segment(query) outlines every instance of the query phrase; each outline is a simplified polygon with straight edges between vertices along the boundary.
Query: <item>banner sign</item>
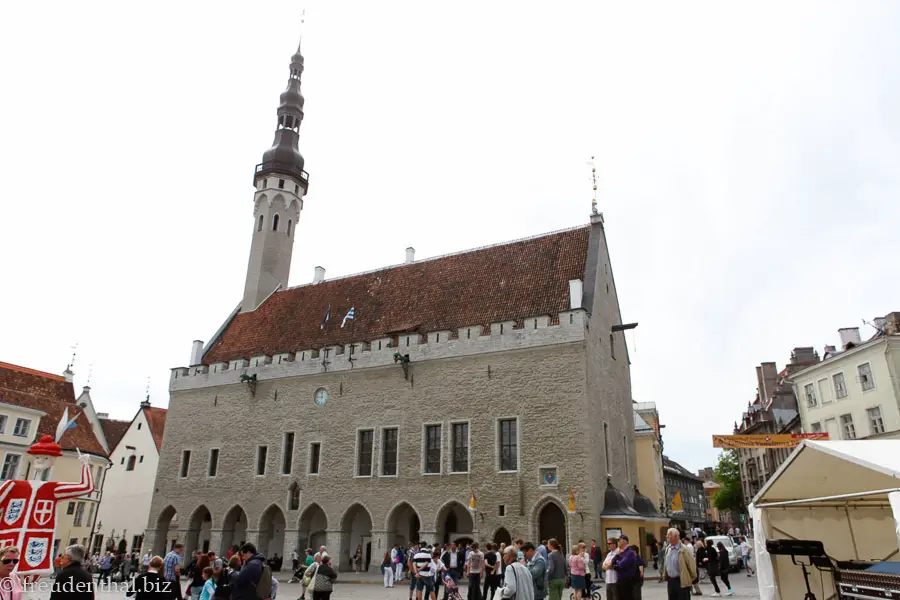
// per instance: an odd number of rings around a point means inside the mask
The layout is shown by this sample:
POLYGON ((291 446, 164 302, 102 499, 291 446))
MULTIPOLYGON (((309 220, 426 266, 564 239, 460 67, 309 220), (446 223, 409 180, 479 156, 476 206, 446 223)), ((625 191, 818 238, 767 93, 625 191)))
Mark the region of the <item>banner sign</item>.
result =
POLYGON ((725 435, 713 435, 713 448, 735 449, 758 448, 795 448, 803 439, 818 440, 829 440, 827 432, 818 432, 814 433, 784 434, 725 435))

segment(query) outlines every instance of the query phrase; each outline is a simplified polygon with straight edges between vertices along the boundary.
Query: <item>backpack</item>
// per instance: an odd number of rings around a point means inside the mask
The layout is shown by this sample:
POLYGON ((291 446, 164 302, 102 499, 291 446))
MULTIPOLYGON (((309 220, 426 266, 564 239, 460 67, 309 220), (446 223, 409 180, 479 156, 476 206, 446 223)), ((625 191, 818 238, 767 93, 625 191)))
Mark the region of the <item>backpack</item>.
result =
POLYGON ((231 574, 230 569, 223 569, 216 583, 216 589, 215 587, 214 597, 224 600, 230 600, 232 591, 231 574))
POLYGON ((272 590, 272 572, 269 566, 263 562, 260 577, 255 589, 256 597, 259 600, 267 600, 271 598, 272 590))

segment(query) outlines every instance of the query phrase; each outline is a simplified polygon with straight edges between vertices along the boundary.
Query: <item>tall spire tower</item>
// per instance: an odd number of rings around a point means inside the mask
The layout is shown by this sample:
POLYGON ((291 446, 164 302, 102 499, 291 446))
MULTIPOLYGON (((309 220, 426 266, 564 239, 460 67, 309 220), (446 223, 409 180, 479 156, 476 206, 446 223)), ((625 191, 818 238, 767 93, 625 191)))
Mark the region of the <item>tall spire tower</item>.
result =
POLYGON ((256 165, 254 176, 254 211, 253 234, 244 295, 241 312, 254 311, 273 291, 287 285, 292 255, 295 229, 303 206, 303 199, 308 190, 309 177, 304 168, 304 159, 298 150, 299 128, 303 118, 304 99, 300 90, 304 61, 299 45, 297 51, 291 58, 288 86, 281 95, 277 113, 277 125, 272 147, 263 154, 262 162, 256 165))

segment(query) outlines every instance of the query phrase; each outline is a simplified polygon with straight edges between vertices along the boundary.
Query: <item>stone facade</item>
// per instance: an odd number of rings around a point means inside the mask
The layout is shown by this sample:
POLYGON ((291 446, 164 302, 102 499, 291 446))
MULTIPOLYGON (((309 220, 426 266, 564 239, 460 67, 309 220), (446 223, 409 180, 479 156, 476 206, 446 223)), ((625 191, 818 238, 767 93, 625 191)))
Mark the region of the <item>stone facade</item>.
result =
POLYGON ((590 232, 596 272, 585 302, 593 311, 582 310, 580 298, 551 325, 550 319, 524 319, 519 326, 455 336, 415 335, 409 346, 395 338, 409 355, 408 373, 391 358, 396 349, 371 343, 350 362, 348 352, 307 358, 301 351, 284 360, 251 357, 222 372, 205 367, 173 370, 170 406, 145 544, 161 554, 174 539, 184 540, 189 551, 206 547, 222 551, 230 544, 253 540, 264 553, 287 555, 294 549, 326 543, 341 569, 349 569, 349 557, 360 543, 371 568, 392 544, 417 539, 439 541, 462 538, 485 540, 519 536, 535 539, 562 534, 568 542, 599 537, 607 475, 619 489, 632 489, 637 482, 627 350, 621 333, 611 333, 611 326, 621 322, 600 216, 590 232), (510 473, 499 470, 500 419, 516 419, 518 468, 510 473), (425 425, 441 424, 441 473, 424 474, 425 425), (452 474, 452 424, 468 423, 468 471, 452 474), (397 428, 397 475, 382 475, 384 431, 397 428), (359 476, 360 431, 372 430, 372 476, 359 476), (321 445, 318 474, 309 474, 313 442, 321 445), (286 432, 293 433, 293 448, 286 462, 283 449, 286 432), (479 508, 473 515, 465 507, 474 488, 479 508), (568 489, 573 489, 577 511, 567 515, 568 489), (329 395, 323 407, 313 402, 318 389, 329 395), (211 450, 218 453, 215 475, 210 475, 211 450), (260 445, 267 445, 265 461, 260 461, 260 445), (257 376, 254 382, 241 382, 241 376, 257 376), (184 470, 185 451, 190 451, 189 466, 184 470))

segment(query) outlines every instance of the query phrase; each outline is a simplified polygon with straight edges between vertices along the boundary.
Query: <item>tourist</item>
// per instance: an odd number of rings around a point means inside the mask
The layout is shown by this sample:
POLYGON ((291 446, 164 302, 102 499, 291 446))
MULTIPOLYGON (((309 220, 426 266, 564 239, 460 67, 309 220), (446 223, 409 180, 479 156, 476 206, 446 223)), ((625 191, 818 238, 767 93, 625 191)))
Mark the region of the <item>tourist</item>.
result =
POLYGON ((713 597, 720 597, 720 589, 718 585, 717 578, 720 574, 720 568, 718 552, 714 544, 710 543, 709 547, 698 548, 697 553, 697 569, 705 568, 709 577, 711 583, 714 589, 713 597))
POLYGON ((662 557, 661 572, 661 577, 668 581, 668 600, 690 600, 693 582, 697 575, 696 564, 692 555, 685 544, 681 543, 679 531, 674 528, 670 528, 667 533, 668 548, 662 557))
POLYGON ((746 569, 747 573, 747 577, 751 577, 754 573, 754 572, 750 565, 750 556, 752 548, 747 541, 746 537, 741 536, 740 540, 741 540, 739 547, 744 568, 746 569))
MULTIPOLYGON (((50 595, 50 600, 94 600, 94 585, 90 575, 82 565, 86 555, 86 549, 80 545, 72 545, 66 548, 62 562, 63 568, 55 578, 50 595)), ((3 578, 3 570, 15 568, 18 561, 18 549, 13 546, 9 546, 0 551, 0 580, 9 578, 14 585, 17 580, 8 576, 3 578)), ((16 590, 14 586, 10 599, 16 600, 16 590)), ((8 591, 4 587, 2 591, 8 591)), ((21 587, 19 593, 21 599, 21 587)))
POLYGON ((596 539, 592 539, 590 549, 590 558, 593 563, 594 569, 594 576, 598 579, 600 579, 602 570, 602 549, 597 544, 596 539))
MULTIPOLYGON (((505 573, 505 564, 502 558, 505 554, 506 544, 501 541, 498 552, 501 558, 500 565, 500 572, 501 580, 503 580, 505 573)), ((490 598, 486 600, 491 600, 490 598)))
POLYGON ((297 571, 299 567, 299 554, 295 548, 291 553, 292 573, 297 571))
POLYGON ((312 600, 330 600, 331 594, 333 590, 333 582, 337 579, 337 574, 331 565, 331 557, 326 553, 320 556, 321 562, 314 566, 315 572, 311 582, 312 600))
POLYGON ((362 548, 361 543, 359 543, 354 554, 353 559, 354 568, 356 573, 359 573, 362 563, 362 548))
POLYGON ((504 585, 501 589, 501 598, 508 599, 513 598, 516 600, 534 600, 534 587, 532 581, 532 576, 528 569, 518 561, 519 550, 515 544, 505 549, 503 557, 503 561, 506 565, 504 580, 504 585))
MULTIPOLYGON (((0 550, 0 591, 7 593, 3 600, 21 600, 23 595, 23 588, 21 580, 15 573, 19 560, 19 549, 15 546, 6 546, 0 550)), ((71 557, 62 554, 61 568, 55 579, 61 580, 66 567, 70 564, 71 557)), ((92 584, 91 577, 81 568, 79 560, 76 567, 87 577, 88 584, 92 584)), ((76 597, 68 595, 62 596, 54 589, 50 596, 55 599, 61 597, 76 597)), ((92 591, 89 598, 93 598, 92 591)))
POLYGON ((634 552, 637 559, 638 569, 638 578, 634 590, 633 600, 642 600, 642 591, 644 580, 645 563, 640 553, 640 548, 636 545, 631 545, 630 548, 634 552))
POLYGON ((135 578, 126 594, 128 596, 132 596, 137 600, 167 600, 171 597, 171 593, 161 575, 160 572, 164 567, 163 558, 156 556, 148 560, 146 570, 135 578))
POLYGON ((538 546, 536 550, 538 554, 544 558, 545 562, 549 559, 549 553, 547 547, 547 540, 542 540, 538 546))
POLYGON ((562 556, 560 542, 554 538, 550 538, 547 545, 550 551, 547 568, 548 587, 549 597, 550 600, 561 600, 565 586, 566 574, 566 565, 564 557, 562 556))
MULTIPOLYGON (((263 577, 267 565, 265 556, 257 552, 255 545, 249 542, 244 544, 240 547, 239 554, 242 564, 232 588, 232 600, 258 600, 258 592, 257 588, 263 577)), ((271 596, 266 593, 262 598, 271 596)))
POLYGON ((109 582, 113 558, 111 552, 107 551, 102 557, 99 562, 98 569, 99 572, 97 581, 98 585, 104 581, 109 582))
POLYGON ((637 583, 639 574, 637 557, 635 553, 629 545, 629 539, 627 535, 621 535, 618 542, 618 551, 613 559, 612 564, 617 576, 616 587, 616 597, 622 600, 633 600, 634 596, 634 589, 637 583))
POLYGON ((574 600, 581 600, 583 596, 585 581, 585 572, 586 572, 584 559, 580 553, 581 550, 579 545, 573 545, 571 552, 567 559, 568 571, 570 575, 570 586, 573 590, 574 600))
POLYGON ((590 599, 591 597, 591 577, 592 573, 590 553, 589 554, 586 544, 583 542, 579 542, 579 553, 585 564, 585 580, 583 598, 590 599))
POLYGON ((184 552, 184 545, 180 543, 176 543, 171 551, 164 558, 164 580, 169 583, 169 586, 172 597, 178 600, 182 599, 180 576, 181 578, 181 564, 184 552))
POLYGON ((481 578, 484 572, 484 554, 479 550, 479 546, 477 542, 473 542, 470 546, 471 549, 467 557, 465 565, 468 582, 468 600, 482 600, 481 593, 481 578))
POLYGON ((432 594, 432 600, 437 600, 439 591, 443 581, 443 576, 448 571, 441 558, 441 551, 435 546, 432 550, 432 569, 434 582, 434 586, 432 594))
POLYGON ((423 600, 423 596, 428 600, 430 600, 434 587, 434 575, 432 567, 432 554, 423 547, 413 554, 410 561, 411 579, 410 594, 415 587, 417 600, 423 600))
POLYGON ((405 563, 405 559, 402 546, 395 547, 396 553, 392 552, 392 557, 394 561, 396 571, 395 576, 395 581, 402 581, 403 577, 402 578, 405 563))
POLYGON ((520 538, 516 539, 514 544, 517 550, 517 561, 524 565, 526 561, 524 553, 521 549, 524 543, 524 540, 520 538))
POLYGON ((235 569, 232 563, 238 563, 239 569, 239 558, 235 556, 226 564, 222 559, 218 559, 216 563, 222 566, 217 570, 214 566, 216 584, 214 596, 214 600, 230 600, 233 587, 233 582, 235 569))
POLYGON ((449 548, 442 556, 442 561, 453 579, 454 583, 458 583, 461 578, 463 568, 465 561, 465 553, 463 549, 459 548, 456 542, 452 542, 449 548))
POLYGON ((207 578, 203 578, 203 570, 207 567, 211 566, 210 560, 207 554, 199 553, 196 557, 196 561, 191 580, 187 587, 187 591, 190 595, 191 600, 199 600, 203 590, 207 578))
POLYGON ((543 556, 537 551, 531 542, 526 542, 522 548, 526 558, 526 567, 531 574, 534 593, 534 600, 544 600, 547 595, 547 563, 543 556))
POLYGON ((384 581, 384 588, 392 588, 394 580, 394 567, 391 561, 391 553, 386 551, 383 560, 381 567, 384 581))
MULTIPOLYGON (((213 577, 214 573, 214 568, 210 566, 202 567, 201 576, 204 582, 201 591, 199 600, 213 600, 215 593, 216 586, 215 585, 215 581, 213 577)), ((274 599, 274 593, 271 597, 274 599)))
POLYGON ((610 538, 607 542, 607 546, 608 552, 602 564, 602 570, 604 571, 605 585, 608 600, 631 600, 629 599, 617 599, 617 574, 613 567, 613 560, 619 551, 615 539, 610 538))
POLYGON ((730 561, 728 552, 723 543, 721 541, 716 544, 716 548, 718 552, 720 571, 721 578, 727 589, 726 596, 733 596, 734 592, 729 581, 730 561))
MULTIPOLYGON (((690 541, 686 534, 682 533, 682 543, 690 553, 695 562, 695 565, 700 565, 697 554, 697 548, 694 542, 690 541)), ((692 593, 695 595, 703 595, 699 585, 699 566, 697 569, 695 578, 692 583, 692 593)))
POLYGON ((500 566, 502 562, 502 555, 495 551, 494 543, 485 543, 484 562, 485 560, 482 594, 483 600, 491 600, 499 587, 503 584, 500 573, 500 566))

